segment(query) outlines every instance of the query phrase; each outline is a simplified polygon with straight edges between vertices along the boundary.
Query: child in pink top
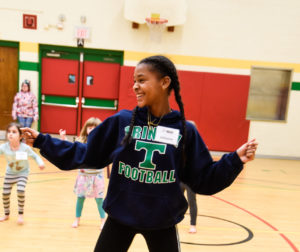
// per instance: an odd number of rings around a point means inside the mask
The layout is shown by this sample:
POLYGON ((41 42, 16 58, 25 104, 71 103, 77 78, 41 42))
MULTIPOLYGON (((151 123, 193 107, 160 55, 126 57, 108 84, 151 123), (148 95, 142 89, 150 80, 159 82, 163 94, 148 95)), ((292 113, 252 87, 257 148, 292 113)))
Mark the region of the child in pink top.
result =
POLYGON ((28 80, 24 80, 21 87, 21 91, 16 94, 14 98, 14 101, 12 110, 12 114, 13 120, 18 120, 19 123, 24 127, 31 127, 33 121, 37 121, 39 117, 38 116, 38 111, 37 100, 35 96, 31 91, 30 93, 30 81, 28 80))

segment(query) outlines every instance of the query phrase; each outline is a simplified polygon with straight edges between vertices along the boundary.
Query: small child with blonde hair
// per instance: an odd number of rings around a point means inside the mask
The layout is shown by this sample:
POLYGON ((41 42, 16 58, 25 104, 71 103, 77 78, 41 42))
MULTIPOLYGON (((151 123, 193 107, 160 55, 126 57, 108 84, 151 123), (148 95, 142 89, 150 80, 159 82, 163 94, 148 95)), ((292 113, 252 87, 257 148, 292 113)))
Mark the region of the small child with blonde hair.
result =
MULTIPOLYGON (((74 188, 74 191, 77 196, 76 211, 76 218, 72 225, 73 228, 77 228, 79 225, 83 207, 84 202, 86 197, 91 198, 95 198, 97 205, 98 210, 100 215, 101 221, 100 229, 102 229, 105 222, 105 213, 102 207, 104 195, 104 189, 105 187, 104 182, 104 178, 103 169, 90 169, 87 168, 79 170, 78 174, 74 188)), ((83 143, 87 143, 87 138, 90 132, 101 123, 100 119, 94 117, 90 117, 85 123, 81 131, 79 137, 75 140, 83 143)), ((59 133, 62 140, 66 140, 66 130, 60 129, 59 133)))

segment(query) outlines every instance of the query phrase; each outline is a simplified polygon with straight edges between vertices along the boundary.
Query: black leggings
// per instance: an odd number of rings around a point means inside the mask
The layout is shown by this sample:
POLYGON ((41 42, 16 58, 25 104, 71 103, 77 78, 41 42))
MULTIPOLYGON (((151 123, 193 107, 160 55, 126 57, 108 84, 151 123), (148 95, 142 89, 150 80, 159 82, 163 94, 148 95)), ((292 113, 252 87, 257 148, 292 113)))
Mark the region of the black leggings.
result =
POLYGON ((197 209, 196 195, 192 190, 190 187, 185 184, 181 182, 180 184, 183 194, 185 190, 187 191, 187 195, 189 207, 190 215, 190 225, 196 225, 197 216, 198 208, 197 209))
POLYGON ((154 230, 141 230, 124 225, 108 217, 102 230, 97 242, 94 252, 126 252, 129 248, 135 235, 139 233, 145 238, 148 248, 150 252, 180 252, 180 246, 179 239, 176 226, 164 229, 154 230))

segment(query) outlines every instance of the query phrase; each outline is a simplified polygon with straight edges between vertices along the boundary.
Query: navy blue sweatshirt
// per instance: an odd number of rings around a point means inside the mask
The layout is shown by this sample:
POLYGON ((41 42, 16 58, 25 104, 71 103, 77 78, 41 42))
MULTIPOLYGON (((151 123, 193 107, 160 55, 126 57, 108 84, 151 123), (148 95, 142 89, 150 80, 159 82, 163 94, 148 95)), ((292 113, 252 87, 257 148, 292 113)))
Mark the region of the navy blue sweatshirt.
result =
MULTIPOLYGON (((107 194, 103 207, 110 217, 126 225, 142 229, 159 229, 172 226, 180 222, 183 218, 188 206, 185 198, 180 188, 180 181, 190 186, 195 193, 210 195, 219 192, 231 184, 244 167, 236 152, 225 154, 218 162, 214 162, 197 130, 191 123, 187 122, 186 151, 186 166, 182 168, 182 148, 181 137, 179 136, 177 145, 173 145, 154 141, 156 128, 147 127, 147 108, 138 108, 132 135, 133 139, 127 147, 122 147, 121 142, 130 125, 132 111, 123 110, 105 120, 90 133, 87 144, 77 142, 73 143, 53 138, 48 135, 39 134, 33 146, 41 149, 41 154, 57 167, 63 170, 77 169, 81 167, 102 168, 113 162, 107 194)), ((179 111, 173 111, 163 117, 159 125, 171 128, 179 129, 182 137, 182 124, 179 111)))

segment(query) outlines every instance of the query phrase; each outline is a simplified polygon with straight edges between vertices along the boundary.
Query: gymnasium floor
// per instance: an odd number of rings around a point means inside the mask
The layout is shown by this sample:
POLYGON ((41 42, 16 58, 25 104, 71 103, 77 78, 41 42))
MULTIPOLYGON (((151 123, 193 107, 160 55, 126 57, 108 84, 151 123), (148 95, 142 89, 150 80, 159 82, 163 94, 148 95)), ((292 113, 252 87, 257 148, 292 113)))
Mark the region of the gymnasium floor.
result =
MULTIPOLYGON (((203 196, 197 195, 198 211, 197 227, 199 231, 195 234, 188 234, 189 222, 189 214, 178 226, 181 243, 182 252, 200 251, 211 252, 228 251, 232 252, 263 251, 281 252, 290 251, 299 251, 300 245, 300 184, 299 180, 300 174, 300 161, 296 160, 258 159, 248 164, 231 187, 213 196, 203 196)), ((19 250, 26 252, 60 252, 93 251, 94 246, 100 232, 99 228, 100 224, 95 201, 91 199, 87 199, 84 206, 80 227, 76 229, 70 227, 74 219, 76 198, 72 190, 75 182, 77 171, 62 172, 45 160, 46 166, 45 171, 40 171, 34 161, 30 161, 31 169, 26 192, 25 215, 25 223, 22 227, 17 225, 17 211, 16 192, 14 187, 11 197, 11 219, 0 224, 0 252, 15 252, 19 250)), ((142 236, 137 235, 129 251, 134 252, 144 252, 148 251, 142 236)), ((6 164, 4 157, 0 155, 0 188, 2 193, 3 178, 6 164)), ((0 215, 3 215, 3 207, 1 199, 0 215)))

